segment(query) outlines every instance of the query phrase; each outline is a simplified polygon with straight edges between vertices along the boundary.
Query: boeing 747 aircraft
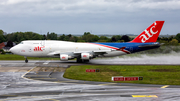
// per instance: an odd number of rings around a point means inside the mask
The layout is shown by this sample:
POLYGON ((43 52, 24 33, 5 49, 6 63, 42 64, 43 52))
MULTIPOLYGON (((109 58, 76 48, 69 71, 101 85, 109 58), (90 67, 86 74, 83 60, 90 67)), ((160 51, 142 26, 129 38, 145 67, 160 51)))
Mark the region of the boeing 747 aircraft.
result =
POLYGON ((24 56, 26 58, 25 60, 26 64, 28 62, 27 57, 56 57, 60 58, 61 61, 68 61, 68 60, 76 58, 78 63, 79 62, 87 62, 91 59, 98 57, 110 57, 117 56, 134 53, 137 52, 160 47, 160 43, 156 42, 161 30, 164 23, 164 21, 156 21, 146 29, 138 36, 133 40, 129 42, 125 43, 79 43, 63 41, 43 40, 31 40, 23 41, 19 44, 11 48, 10 51, 15 54, 24 56))

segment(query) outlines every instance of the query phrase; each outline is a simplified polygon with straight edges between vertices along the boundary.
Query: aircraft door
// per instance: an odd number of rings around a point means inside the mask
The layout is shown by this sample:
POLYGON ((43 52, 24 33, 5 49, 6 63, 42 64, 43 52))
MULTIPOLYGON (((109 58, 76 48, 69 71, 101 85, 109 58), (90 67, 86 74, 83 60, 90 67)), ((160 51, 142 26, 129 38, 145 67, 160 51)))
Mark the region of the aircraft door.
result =
POLYGON ((43 41, 41 41, 41 45, 40 50, 42 51, 41 53, 43 56, 46 52, 45 47, 46 49, 45 44, 45 40, 43 41))
POLYGON ((45 41, 41 41, 41 46, 45 46, 45 41))

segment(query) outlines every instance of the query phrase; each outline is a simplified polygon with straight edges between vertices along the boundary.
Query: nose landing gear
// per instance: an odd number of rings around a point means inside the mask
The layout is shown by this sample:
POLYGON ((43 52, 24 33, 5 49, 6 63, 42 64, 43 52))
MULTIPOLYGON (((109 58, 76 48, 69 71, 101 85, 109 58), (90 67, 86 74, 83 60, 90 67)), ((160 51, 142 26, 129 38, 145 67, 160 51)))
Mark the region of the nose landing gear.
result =
POLYGON ((25 59, 26 57, 25 62, 26 63, 28 63, 28 60, 26 56, 25 59))

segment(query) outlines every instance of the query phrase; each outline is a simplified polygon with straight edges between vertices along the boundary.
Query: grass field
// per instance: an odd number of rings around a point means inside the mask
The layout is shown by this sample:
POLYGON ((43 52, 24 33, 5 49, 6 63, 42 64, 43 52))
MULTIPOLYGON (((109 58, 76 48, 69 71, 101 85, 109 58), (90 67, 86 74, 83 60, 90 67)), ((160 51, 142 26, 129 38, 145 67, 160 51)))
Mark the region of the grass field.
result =
POLYGON ((79 80, 95 81, 110 82, 114 82, 110 80, 112 76, 142 76, 144 80, 140 81, 121 81, 121 83, 129 83, 148 84, 153 84, 172 85, 180 85, 180 66, 137 66, 139 65, 133 66, 118 66, 100 65, 87 65, 83 66, 72 66, 65 71, 64 77, 67 78, 79 80), (93 73, 91 72, 86 73, 86 69, 100 69, 100 72, 93 73))
MULTIPOLYGON (((24 56, 17 55, 11 54, 4 54, 6 55, 0 54, 0 60, 25 60, 24 56)), ((59 58, 45 58, 31 57, 27 57, 29 61, 30 60, 59 60, 59 58)))

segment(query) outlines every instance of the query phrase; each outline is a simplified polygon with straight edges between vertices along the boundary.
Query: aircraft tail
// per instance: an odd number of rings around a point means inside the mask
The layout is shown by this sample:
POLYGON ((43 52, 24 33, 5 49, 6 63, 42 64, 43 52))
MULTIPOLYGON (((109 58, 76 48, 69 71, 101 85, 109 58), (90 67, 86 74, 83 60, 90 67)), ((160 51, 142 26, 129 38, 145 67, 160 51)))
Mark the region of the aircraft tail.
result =
POLYGON ((134 39, 130 42, 141 43, 156 42, 161 30, 164 23, 164 21, 156 21, 146 29, 139 35, 134 39))

